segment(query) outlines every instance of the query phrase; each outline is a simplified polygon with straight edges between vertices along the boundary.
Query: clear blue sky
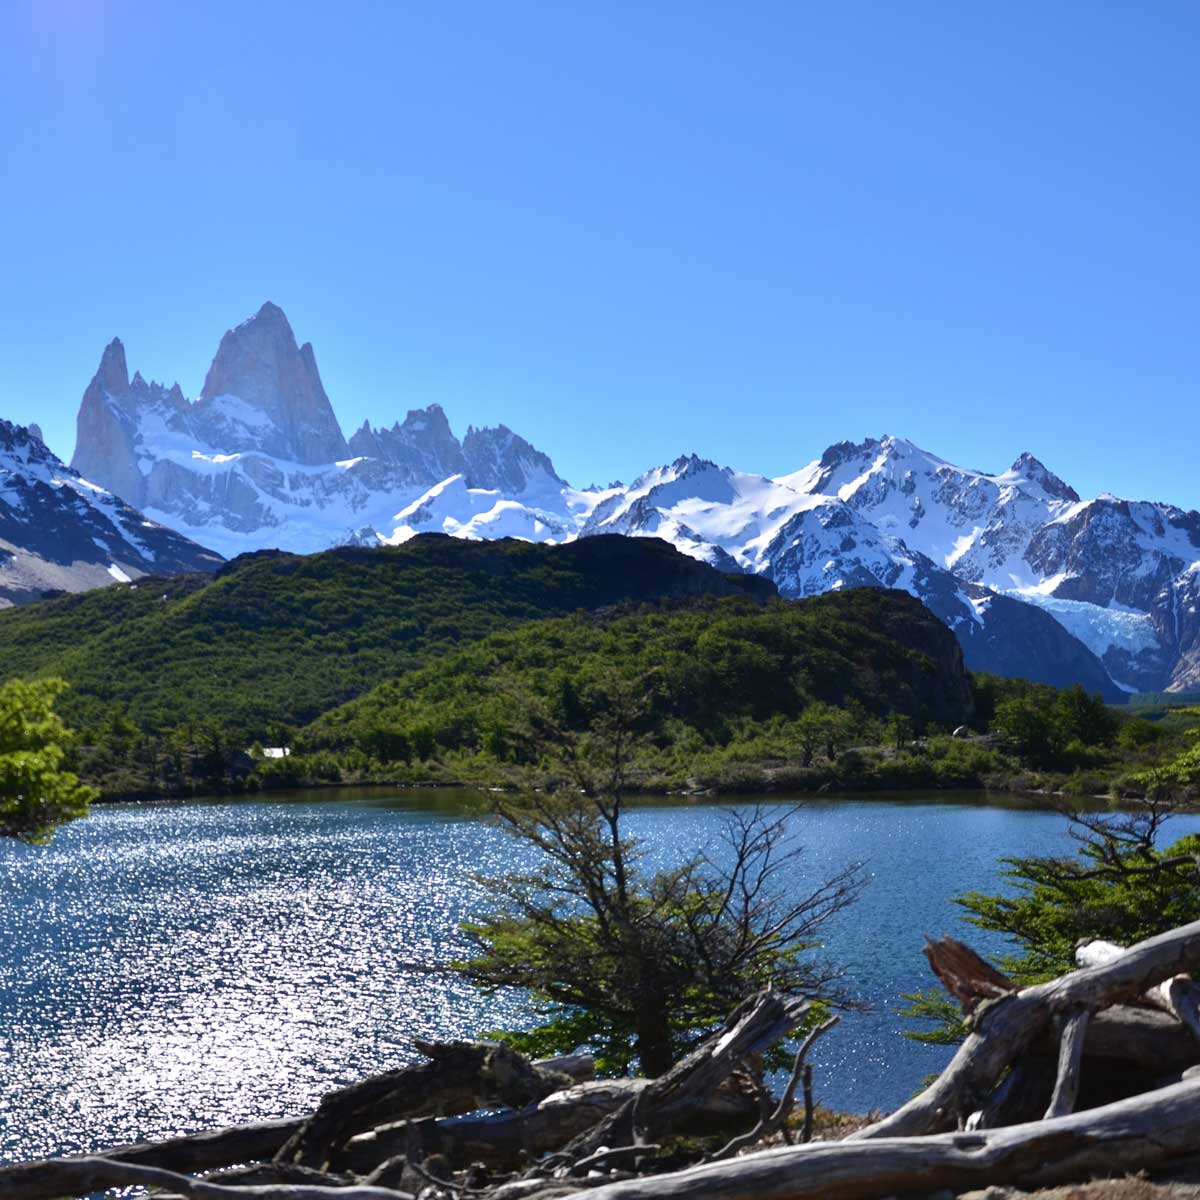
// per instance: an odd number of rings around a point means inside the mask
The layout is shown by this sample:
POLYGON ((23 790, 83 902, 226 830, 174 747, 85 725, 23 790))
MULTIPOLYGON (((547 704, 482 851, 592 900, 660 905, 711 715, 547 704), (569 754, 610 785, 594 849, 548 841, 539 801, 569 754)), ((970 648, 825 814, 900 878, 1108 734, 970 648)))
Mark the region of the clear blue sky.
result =
POLYGON ((795 469, 836 440, 895 431, 961 464, 999 470, 1029 448, 1086 494, 1107 490, 1200 508, 1200 7, 1193 0, 967 3, 754 2, 208 3, 0 0, 0 238, 0 416, 41 422, 52 447, 69 456, 78 401, 108 338, 122 336, 133 367, 197 393, 221 333, 272 298, 314 346, 327 390, 346 429, 437 400, 458 428, 502 420, 533 439, 574 483, 624 478, 688 450, 767 475, 795 469))

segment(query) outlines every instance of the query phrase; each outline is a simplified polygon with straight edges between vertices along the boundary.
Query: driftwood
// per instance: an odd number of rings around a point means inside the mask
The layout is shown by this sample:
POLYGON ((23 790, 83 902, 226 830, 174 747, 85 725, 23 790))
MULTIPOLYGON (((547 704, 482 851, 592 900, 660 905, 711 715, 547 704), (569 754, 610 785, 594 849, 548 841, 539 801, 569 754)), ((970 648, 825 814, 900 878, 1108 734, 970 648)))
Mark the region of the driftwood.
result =
MULTIPOLYGON (((375 1164, 396 1156, 440 1154, 459 1167, 477 1160, 495 1168, 512 1168, 525 1160, 556 1151, 615 1112, 647 1086, 648 1081, 639 1077, 587 1082, 564 1090, 526 1108, 435 1119, 423 1119, 385 1124, 348 1141, 338 1161, 346 1169, 358 1175, 370 1172, 375 1164)), ((758 1106, 742 1090, 720 1087, 704 1098, 692 1117, 703 1127, 726 1128, 739 1126, 755 1119, 758 1106)))
POLYGON ((32 1164, 37 1168, 26 1175, 25 1181, 28 1191, 8 1191, 0 1193, 27 1200, 38 1197, 55 1198, 117 1188, 140 1187, 166 1189, 189 1200, 401 1200, 407 1194, 370 1185, 331 1186, 290 1183, 277 1185, 233 1186, 199 1179, 162 1168, 135 1164, 104 1157, 79 1157, 32 1164))
MULTIPOLYGON (((288 1143, 294 1143, 313 1117, 255 1123, 108 1149, 99 1154, 0 1166, 0 1200, 56 1200, 72 1190, 71 1179, 98 1170, 97 1162, 115 1164, 111 1170, 118 1173, 126 1166, 158 1168, 180 1175, 218 1171, 233 1164, 274 1160, 288 1143)), ((594 1063, 588 1054, 539 1061, 532 1066, 557 1081, 587 1080, 594 1074, 594 1063)), ((447 1091, 433 1092, 425 1098, 426 1112, 453 1102, 447 1091)), ((369 1091, 378 1079, 393 1083, 407 1068, 368 1078, 355 1086, 369 1091)), ((96 1186, 134 1186, 138 1183, 128 1174, 119 1175, 124 1182, 96 1186)), ((478 1062, 484 1062, 493 1044, 478 1044, 478 1062)), ((379 1086, 380 1094, 386 1099, 395 1088, 379 1086)), ((347 1088, 329 1095, 341 1097, 347 1088)), ((459 1102, 468 1103, 459 1092, 459 1102)))
POLYGON ((624 1079, 586 1083, 552 1094, 544 1100, 520 1109, 439 1119, 412 1120, 385 1124, 349 1140, 341 1157, 347 1169, 357 1174, 369 1172, 374 1164, 398 1156, 414 1155, 422 1159, 436 1153, 459 1165, 478 1159, 496 1167, 515 1164, 524 1156, 537 1156, 557 1149, 620 1108, 646 1084, 645 1080, 624 1079))
MULTIPOLYGON (((1174 1016, 1193 1037, 1200 1041, 1200 986, 1187 975, 1178 975, 1164 981, 1149 989, 1140 999, 1174 1016)), ((1096 939, 1079 944, 1075 953, 1077 964, 1082 967, 1098 965, 1111 961, 1125 952, 1125 948, 1115 944, 1096 939)))
POLYGON ((896 1112, 853 1136, 860 1140, 897 1136, 913 1136, 953 1129, 981 1109, 1007 1069, 1014 1064, 1054 1020, 1082 1008, 1093 1012, 1130 996, 1140 996, 1154 986, 1200 963, 1200 922, 1193 923, 1139 943, 1109 961, 1073 972, 1047 983, 1008 992, 979 1004, 973 1015, 971 1031, 947 1068, 931 1086, 896 1112))
POLYGON ((710 1157, 712 1161, 733 1157, 743 1150, 784 1129, 794 1104, 795 1093, 803 1077, 806 1081, 806 1141, 810 1140, 812 1119, 811 1094, 811 1067, 805 1064, 806 1055, 817 1039, 839 1022, 840 1018, 835 1015, 811 1031, 796 1054, 789 1080, 779 1101, 769 1112, 765 1113, 753 1129, 732 1139, 710 1157))
POLYGON ((563 1149, 564 1158, 578 1163, 603 1147, 636 1145, 674 1129, 695 1112, 740 1063, 776 1044, 800 1024, 811 1006, 805 1000, 787 997, 768 989, 744 1003, 728 1018, 723 1029, 693 1050, 664 1075, 652 1081, 622 1107, 573 1140, 563 1149))
POLYGON ((651 1200, 854 1200, 1000 1184, 1034 1186, 1163 1167, 1200 1144, 1200 1039, 1194 1035, 1190 968, 1200 964, 1200 921, 1129 948, 1081 949, 1086 966, 1048 983, 1022 989, 963 944, 946 939, 926 947, 931 967, 968 1013, 968 1037, 938 1081, 899 1111, 841 1143, 811 1142, 813 1097, 804 1053, 831 1021, 813 1030, 797 1056, 782 1100, 769 1104, 754 1075, 761 1054, 804 1022, 808 1003, 767 990, 745 1000, 719 1030, 657 1079, 575 1082, 589 1071, 586 1059, 533 1065, 507 1047, 487 1042, 421 1046, 428 1060, 329 1093, 310 1117, 125 1148, 94 1156, 0 1168, 0 1200, 44 1200, 108 1188, 148 1186, 188 1200, 410 1200, 417 1195, 449 1200, 651 1200), (727 1130, 703 1163, 698 1150, 663 1149, 665 1137, 713 1114, 740 1116, 742 1133, 727 1130), (755 1151, 766 1136, 782 1136, 801 1080, 805 1087, 805 1143, 755 1151))
POLYGON ((1000 1185, 1039 1186, 1163 1167, 1174 1159, 1192 1155, 1200 1136, 1200 1080, 1191 1080, 1157 1092, 1147 1093, 1104 1108, 996 1130, 906 1138, 819 1143, 775 1149, 673 1173, 612 1184, 572 1195, 572 1200, 868 1200, 879 1197, 1000 1185))
POLYGON ((461 1113, 495 1103, 518 1108, 570 1085, 570 1076, 539 1070, 510 1048, 501 1044, 457 1042, 441 1044, 416 1043, 430 1061, 378 1075, 325 1095, 318 1109, 276 1154, 277 1160, 326 1169, 332 1167, 342 1146, 353 1136, 385 1122, 428 1113, 461 1113))

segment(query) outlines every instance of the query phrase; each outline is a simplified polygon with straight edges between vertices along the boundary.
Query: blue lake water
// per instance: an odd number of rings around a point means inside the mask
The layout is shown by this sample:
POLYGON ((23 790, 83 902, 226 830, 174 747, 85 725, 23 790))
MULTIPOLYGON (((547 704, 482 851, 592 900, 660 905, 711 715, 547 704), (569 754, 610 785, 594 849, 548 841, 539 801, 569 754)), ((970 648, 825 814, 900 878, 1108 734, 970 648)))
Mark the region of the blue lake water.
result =
MULTIPOLYGON (((499 873, 514 862, 512 845, 476 815, 469 793, 317 793, 265 800, 106 807, 61 831, 48 848, 0 844, 0 1162, 77 1151, 237 1122, 299 1114, 330 1088, 413 1059, 411 1039, 469 1036, 521 1022, 526 1013, 520 995, 485 996, 451 974, 427 969, 462 955, 458 923, 482 905, 471 872, 499 873)), ((790 818, 807 851, 794 883, 797 890, 852 860, 864 860, 871 880, 861 899, 827 927, 828 952, 851 966, 850 986, 872 1011, 849 1013, 813 1057, 818 1101, 850 1111, 895 1107, 947 1060, 949 1052, 902 1038, 901 994, 931 983, 921 952, 924 935, 956 934, 990 954, 1002 945, 966 924, 949 898, 969 889, 994 890, 1001 886, 999 857, 1068 849, 1065 822, 1058 815, 975 794, 806 801, 790 818)), ((663 862, 716 838, 722 809, 698 802, 648 804, 633 811, 631 827, 663 862)), ((1200 830, 1200 818, 1179 819, 1173 835, 1200 830)))

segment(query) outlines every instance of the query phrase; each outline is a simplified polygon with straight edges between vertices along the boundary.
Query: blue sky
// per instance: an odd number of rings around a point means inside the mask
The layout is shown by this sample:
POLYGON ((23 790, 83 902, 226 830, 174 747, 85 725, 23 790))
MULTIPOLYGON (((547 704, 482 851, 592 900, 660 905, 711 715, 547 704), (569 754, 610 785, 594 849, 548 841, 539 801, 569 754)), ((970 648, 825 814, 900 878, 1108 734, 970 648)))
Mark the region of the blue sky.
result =
POLYGON ((108 338, 122 336, 133 367, 197 393, 221 333, 272 298, 314 346, 327 390, 345 427, 400 418, 408 408, 440 401, 456 429, 502 421, 533 439, 574 483, 606 482, 691 451, 765 475, 794 470, 835 440, 898 432, 961 464, 999 470, 1029 448, 1087 495, 1103 490, 1200 507, 1200 71, 1200 7, 1193 2, 819 3, 324 3, 185 4, 79 0, 0 0, 0 238, 0 416, 41 423, 52 447, 69 456, 78 401, 108 338))

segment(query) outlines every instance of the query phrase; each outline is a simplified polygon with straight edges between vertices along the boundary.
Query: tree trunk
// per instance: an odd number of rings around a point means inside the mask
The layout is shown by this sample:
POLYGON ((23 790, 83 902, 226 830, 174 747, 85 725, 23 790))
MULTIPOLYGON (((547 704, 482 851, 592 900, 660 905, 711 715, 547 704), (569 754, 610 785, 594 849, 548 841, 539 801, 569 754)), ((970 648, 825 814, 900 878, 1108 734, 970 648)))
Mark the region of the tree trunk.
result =
POLYGON ((639 1006, 636 1029, 636 1047, 642 1075, 648 1078, 655 1078, 667 1072, 674 1063, 668 1005, 663 999, 651 993, 639 1006))

